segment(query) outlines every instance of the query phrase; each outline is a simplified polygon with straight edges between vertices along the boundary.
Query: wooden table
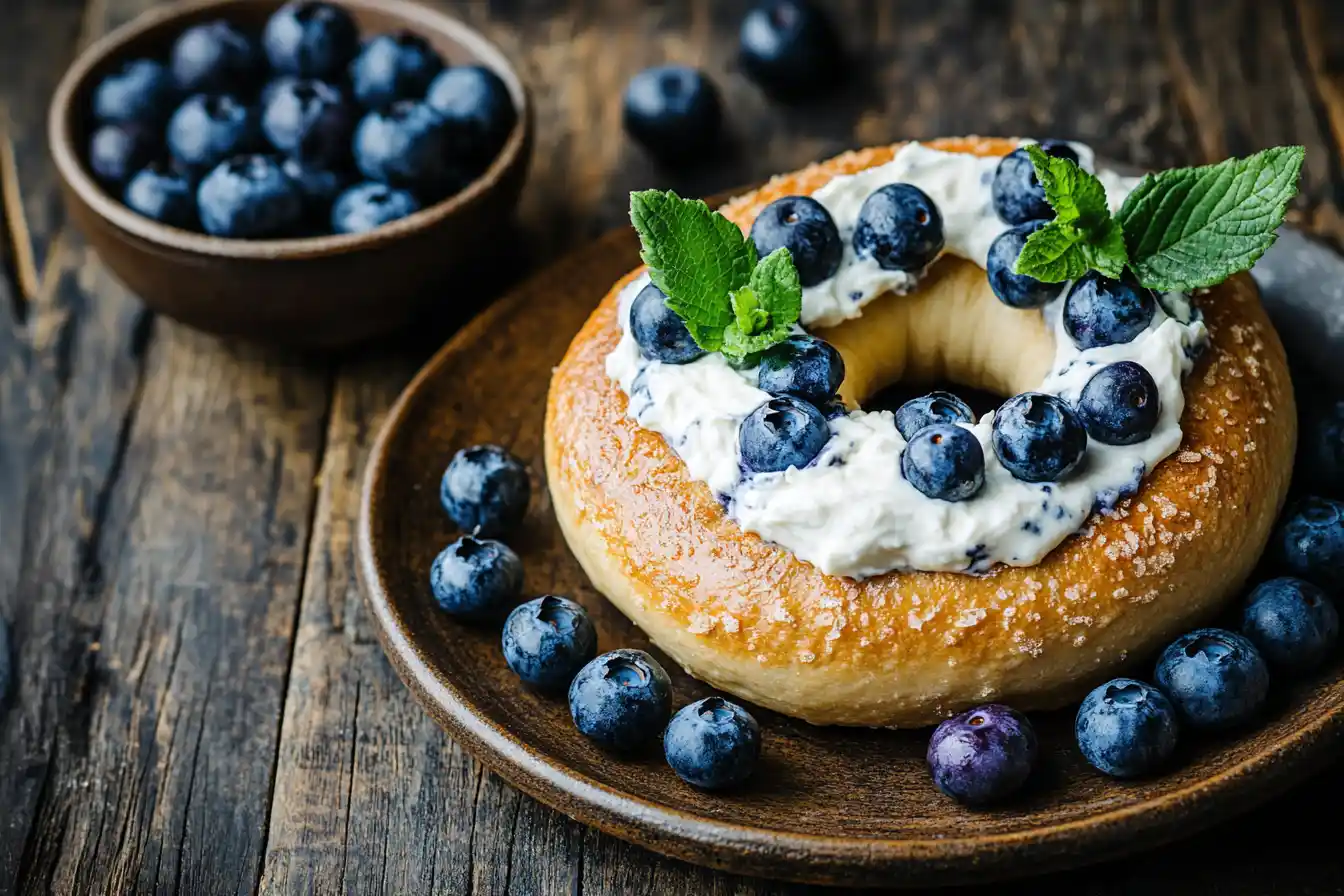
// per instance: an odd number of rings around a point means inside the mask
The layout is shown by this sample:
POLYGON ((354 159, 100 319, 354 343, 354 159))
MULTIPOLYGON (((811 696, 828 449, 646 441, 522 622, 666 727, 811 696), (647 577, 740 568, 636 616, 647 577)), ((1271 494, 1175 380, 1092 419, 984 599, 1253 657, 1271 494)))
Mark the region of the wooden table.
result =
MULTIPOLYGON (((148 314, 107 272, 63 219, 44 139, 44 108, 60 73, 84 44, 151 5, 147 0, 6 0, 0 7, 0 163, 6 241, 0 288, 0 615, 12 621, 19 685, 0 717, 0 893, 374 893, 799 894, 802 888, 731 877, 663 859, 574 823, 512 790, 461 751, 410 699, 375 643, 352 569, 351 537, 361 465, 382 416, 411 374, 465 312, 445 295, 447 325, 339 357, 317 357, 217 340, 148 314)), ((522 210, 523 252, 531 268, 624 219, 628 190, 656 185, 707 194, 858 145, 945 134, 1008 133, 1080 137, 1107 155, 1155 166, 1213 159, 1290 141, 1308 147, 1300 220, 1337 243, 1344 235, 1344 5, 1330 0, 1160 3, 951 0, 829 3, 857 60, 852 84, 809 108, 771 105, 738 72, 732 58, 743 1, 646 4, 633 0, 502 0, 451 5, 520 62, 537 98, 538 150, 522 210), (686 175, 658 173, 620 134, 619 88, 633 71, 669 59, 706 67, 724 91, 736 153, 686 175)), ((1055 880, 1079 893, 1343 893, 1337 817, 1344 795, 1344 770, 1185 844, 1055 880)))

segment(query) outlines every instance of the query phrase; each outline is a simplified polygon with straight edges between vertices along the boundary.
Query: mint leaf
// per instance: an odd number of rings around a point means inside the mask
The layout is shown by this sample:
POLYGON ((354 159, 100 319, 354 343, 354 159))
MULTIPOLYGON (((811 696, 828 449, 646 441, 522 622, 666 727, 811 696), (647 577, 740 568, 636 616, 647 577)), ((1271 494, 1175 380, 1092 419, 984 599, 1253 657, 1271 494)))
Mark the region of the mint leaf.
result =
POLYGON ((1081 247, 1087 267, 1113 279, 1120 279, 1129 261, 1124 232, 1119 222, 1108 217, 1105 221, 1092 228, 1089 238, 1081 247))
POLYGON ((1128 261, 1122 228, 1111 218, 1106 191, 1100 180, 1069 159, 1048 155, 1039 145, 1029 144, 1024 148, 1032 162, 1038 179, 1056 216, 1051 223, 1030 235, 1014 267, 1016 273, 1027 275, 1043 282, 1060 282, 1079 278, 1089 270, 1096 270, 1107 276, 1119 278, 1128 261))
POLYGON ((749 286, 734 293, 731 302, 735 311, 740 308, 745 312, 726 327, 723 336, 722 352, 729 357, 741 357, 764 350, 788 337, 801 312, 802 302, 802 289, 796 268, 788 250, 781 247, 759 261, 751 273, 749 286))
POLYGON ((1131 262, 1143 286, 1165 291, 1183 291, 1215 285, 1233 274, 1250 268, 1274 241, 1289 202, 1295 194, 1305 151, 1300 145, 1268 149, 1244 159, 1231 159, 1214 165, 1170 170, 1145 176, 1116 214, 1123 228, 1131 262))
POLYGON ((1038 144, 1028 144, 1024 149, 1032 161, 1038 180, 1044 189, 1047 201, 1056 213, 1056 221, 1066 224, 1080 222, 1085 231, 1102 225, 1111 218, 1105 190, 1099 179, 1069 159, 1048 155, 1038 144))
POLYGON ((756 335, 765 330, 769 325, 770 315, 760 304, 750 286, 746 286, 729 294, 735 318, 735 322, 739 330, 746 335, 756 335))
POLYGON ((1083 248, 1084 234, 1071 224, 1055 220, 1029 235, 1014 266, 1014 272, 1047 283, 1061 282, 1079 278, 1089 269, 1088 261, 1083 248))
POLYGON ((682 199, 671 192, 650 190, 631 193, 630 217, 642 243, 641 257, 649 268, 652 282, 667 295, 667 306, 684 320, 693 339, 705 351, 718 351, 722 347, 724 329, 735 321, 729 293, 749 283, 757 252, 735 224, 709 209, 703 201, 682 199))

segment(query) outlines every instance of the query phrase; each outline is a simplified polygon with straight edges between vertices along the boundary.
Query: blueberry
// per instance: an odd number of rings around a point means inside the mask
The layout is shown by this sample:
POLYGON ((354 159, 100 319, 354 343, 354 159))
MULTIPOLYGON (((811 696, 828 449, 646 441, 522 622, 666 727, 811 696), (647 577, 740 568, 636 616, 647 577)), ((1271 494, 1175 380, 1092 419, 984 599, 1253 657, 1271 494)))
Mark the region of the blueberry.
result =
POLYGON ((1077 407, 1078 414, 1090 436, 1103 444, 1114 445, 1130 445, 1146 440, 1156 427, 1160 416, 1160 396, 1154 379, 1142 365, 1132 361, 1120 361, 1101 368, 1090 378, 1081 391, 1077 407))
POLYGON ((502 649, 507 665, 522 681, 542 691, 558 693, 566 690, 578 671, 596 655, 597 633, 587 613, 582 606, 563 597, 548 595, 521 604, 510 613, 503 626, 502 649))
POLYGON ((933 424, 974 423, 975 419, 972 411, 968 405, 957 396, 945 391, 934 391, 924 396, 909 400, 899 407, 895 415, 896 426, 902 437, 908 441, 919 431, 933 424))
POLYGON ((1299 445, 1298 476, 1300 480, 1309 483, 1314 491, 1344 498, 1344 399, 1304 405, 1299 445))
POLYGON ((269 142, 281 153, 310 165, 331 166, 343 164, 350 154, 350 141, 355 122, 355 111, 339 90, 323 82, 315 80, 290 80, 277 84, 269 94, 261 116, 261 127, 269 142))
POLYGON ((803 287, 814 286, 834 276, 842 261, 843 243, 833 218, 822 204, 807 196, 786 196, 772 202, 762 210, 753 224, 750 236, 761 259, 781 248, 788 248, 803 287))
POLYGON ((196 189, 189 177, 173 168, 154 161, 132 177, 126 188, 123 199, 126 205, 134 211, 150 219, 175 227, 188 230, 199 229, 199 220, 196 207, 196 189))
POLYGON ((1289 577, 1281 577, 1261 583, 1249 594, 1242 616, 1242 633, 1248 637, 1271 664, 1293 670, 1306 670, 1321 665, 1333 650, 1339 635, 1339 616, 1336 608, 1322 589, 1307 581, 1289 577))
POLYGON ((1076 468, 1083 458, 1087 443, 1087 433, 1077 414, 1060 397, 1042 393, 1027 392, 1009 399, 996 412, 993 421, 992 446, 1001 464, 1017 479, 1029 482, 1051 482, 1063 478, 1076 468))
POLYGON ((901 455, 900 462, 902 475, 919 491, 930 498, 952 502, 964 501, 978 493, 984 484, 984 456, 982 447, 972 432, 952 424, 933 424, 922 429, 909 441, 901 455))
POLYGON ((666 295, 650 282, 643 287, 632 302, 629 311, 629 324, 631 332, 644 357, 670 364, 684 364, 702 357, 705 353, 693 340, 683 320, 666 306, 666 295))
POLYGON ((1095 272, 1089 272, 1073 284, 1066 297, 1063 312, 1063 326, 1075 345, 1081 349, 1129 343, 1147 328, 1153 319, 1157 304, 1151 291, 1128 280, 1113 280, 1095 272))
POLYGON ((753 473, 778 472, 792 467, 803 468, 812 462, 825 446, 830 436, 829 427, 824 416, 812 405, 792 397, 785 396, 772 399, 754 410, 742 423, 739 430, 739 446, 741 461, 746 470, 753 473))
POLYGON ((1037 737, 1029 721, 1017 711, 1001 704, 988 704, 945 720, 934 731, 927 750, 927 762, 933 781, 941 792, 969 806, 980 806, 999 801, 1015 793, 1023 786, 1033 770, 1038 750, 1037 737))
POLYGON ((292 158, 285 158, 281 164, 282 169, 298 186, 304 200, 305 216, 310 227, 316 231, 326 231, 332 229, 331 214, 335 200, 351 185, 353 175, 343 167, 332 168, 316 167, 292 158))
POLYGON ((1061 287, 1056 283, 1045 283, 1027 275, 1014 273, 1014 267, 1029 236, 1048 222, 1037 220, 1017 225, 1005 231, 991 243, 987 263, 987 276, 990 287, 1001 302, 1011 307, 1022 309, 1041 307, 1060 295, 1061 287))
POLYGON ((623 125, 628 134, 656 159, 665 164, 673 165, 691 162, 711 150, 718 141, 722 115, 720 99, 717 90, 705 74, 687 66, 667 65, 649 68, 637 73, 628 83, 623 96, 623 125))
POLYGON ((151 129, 136 123, 104 125, 95 130, 90 140, 89 155, 89 167, 100 182, 111 188, 118 188, 129 180, 134 174, 152 161, 160 153, 160 145, 155 134, 151 129))
POLYGON ((464 531, 476 531, 487 537, 502 535, 517 527, 524 518, 530 498, 530 482, 526 468, 520 460, 501 447, 493 445, 479 445, 458 451, 448 465, 442 478, 440 492, 441 503, 450 518, 464 531))
POLYGON ((743 19, 739 34, 739 58, 744 71, 768 93, 782 99, 794 99, 815 93, 833 84, 841 73, 843 53, 832 24, 818 7, 807 0, 766 0, 755 5, 743 19))
POLYGON ((761 745, 759 725, 752 715, 739 705, 716 696, 702 699, 684 707, 674 715, 664 734, 664 752, 668 764, 681 779, 694 786, 708 790, 719 790, 739 785, 751 776, 759 760, 761 745))
POLYGON ((423 98, 432 80, 444 67, 444 62, 422 37, 405 31, 381 35, 370 39, 349 66, 349 78, 357 101, 366 108, 383 109, 400 100, 423 98))
POLYGON ((197 192, 197 201, 200 218, 205 232, 216 236, 245 239, 261 239, 283 237, 295 233, 304 216, 303 196, 297 184, 284 173, 276 159, 260 155, 241 155, 220 164, 201 182, 197 192))
MULTIPOLYGON (((1030 221, 1055 218, 1055 213, 1046 200, 1044 190, 1037 179, 1032 162, 1024 149, 1018 149, 1005 156, 998 165, 991 186, 991 196, 996 213, 1006 223, 1016 225, 1030 221)), ((1077 153, 1065 143, 1052 141, 1042 141, 1041 147, 1049 155, 1078 162, 1077 153)))
POLYGON ((568 697, 571 716, 579 732, 605 747, 620 752, 630 752, 657 738, 667 724, 671 709, 671 684, 668 675, 652 656, 643 651, 631 649, 619 649, 601 655, 590 661, 577 673, 569 687, 568 697))
POLYGON ((791 336, 762 353, 758 368, 758 388, 775 395, 789 395, 819 406, 824 404, 836 394, 845 376, 845 366, 841 354, 826 341, 804 334, 791 336))
POLYGON ((858 258, 874 258, 883 270, 919 271, 932 262, 945 245, 942 216, 937 206, 927 194, 911 184, 897 183, 881 187, 868 196, 861 207, 852 242, 858 258))
POLYGON ((243 91, 259 83, 265 72, 264 56, 256 41, 225 21, 217 20, 193 26, 182 33, 173 45, 171 56, 171 69, 178 88, 183 93, 243 91))
POLYGON ((267 22, 262 37, 263 46, 271 66, 275 71, 307 78, 335 80, 342 76, 359 49, 359 37, 356 24, 345 10, 333 4, 308 0, 292 0, 275 12, 267 22))
POLYGON ((1165 649, 1156 666, 1154 681, 1176 707, 1183 721, 1197 728, 1225 728, 1245 722, 1256 714, 1265 701, 1269 680, 1266 665, 1252 642, 1240 634, 1217 628, 1203 628, 1182 636, 1165 649))
POLYGON ((460 185, 461 177, 448 152, 448 133, 443 123, 429 107, 421 102, 407 100, 395 103, 387 109, 368 113, 358 125, 354 139, 354 156, 357 167, 367 178, 415 191, 429 200, 437 200, 453 187, 460 185))
POLYGON ((203 174, 233 156, 257 150, 261 144, 260 124, 256 111, 230 95, 215 95, 197 94, 187 99, 172 115, 167 127, 167 147, 178 166, 198 175, 203 174))
POLYGON ((137 59, 127 62, 103 78, 94 89, 92 103, 94 119, 102 123, 120 123, 133 122, 153 127, 161 126, 175 107, 176 87, 170 72, 161 63, 147 59, 137 59))
POLYGON ((430 571, 430 582, 432 593, 440 607, 451 615, 474 620, 491 620, 502 616, 519 596, 523 582, 522 560, 508 547, 501 542, 464 535, 446 548, 435 558, 430 571))
POLYGON ((1298 501, 1281 521, 1278 539, 1285 567, 1294 575, 1337 592, 1344 588, 1344 502, 1313 496, 1298 501))
POLYGON ((424 102, 446 123, 450 138, 450 152, 475 173, 484 170, 504 146, 517 120, 517 114, 508 87, 495 72, 483 66, 453 66, 441 72, 429 86, 424 102))
POLYGON ((1076 740, 1085 759, 1098 770, 1113 777, 1130 778, 1142 776, 1156 771, 1168 761, 1177 744, 1178 728, 1175 708, 1161 691, 1148 684, 1130 678, 1118 678, 1094 689, 1084 700, 1075 719, 1076 740))
POLYGON ((367 232, 419 211, 419 205, 412 193, 375 182, 363 182, 350 187, 338 196, 331 207, 330 227, 333 233, 347 234, 367 232))

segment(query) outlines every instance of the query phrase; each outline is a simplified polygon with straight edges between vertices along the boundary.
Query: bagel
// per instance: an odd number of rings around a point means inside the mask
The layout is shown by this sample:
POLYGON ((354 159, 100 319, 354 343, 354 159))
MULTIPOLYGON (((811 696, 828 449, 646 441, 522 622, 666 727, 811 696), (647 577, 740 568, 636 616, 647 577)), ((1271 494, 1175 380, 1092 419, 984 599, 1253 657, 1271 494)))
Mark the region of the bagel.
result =
MULTIPOLYGON (((742 527, 707 484, 694 477, 663 437, 627 416, 627 394, 608 373, 607 360, 622 340, 621 298, 644 274, 637 268, 614 286, 578 333, 551 379, 545 424, 545 463, 554 512, 571 549, 596 587, 689 674, 748 701, 815 724, 921 727, 983 702, 1000 701, 1025 710, 1057 708, 1216 613, 1236 592, 1256 565, 1287 491, 1296 437, 1295 409, 1284 352, 1249 276, 1242 273, 1192 299, 1207 331, 1208 344, 1184 379, 1179 437, 1128 498, 1089 515, 1041 559, 967 572, 900 569, 859 577, 832 574, 742 527)), ((840 394, 852 407, 893 381, 947 379, 1011 396, 1039 384, 1050 366, 1055 337, 1040 313, 1011 309, 998 301, 976 263, 944 253, 908 295, 878 295, 856 317, 809 329, 839 349, 847 370, 840 394)), ((786 195, 810 195, 834 178, 889 163, 905 143, 851 152, 782 177, 727 203, 721 212, 745 231, 768 203, 786 195)), ((935 150, 994 159, 1011 151, 1020 141, 966 138, 926 143, 935 150)))

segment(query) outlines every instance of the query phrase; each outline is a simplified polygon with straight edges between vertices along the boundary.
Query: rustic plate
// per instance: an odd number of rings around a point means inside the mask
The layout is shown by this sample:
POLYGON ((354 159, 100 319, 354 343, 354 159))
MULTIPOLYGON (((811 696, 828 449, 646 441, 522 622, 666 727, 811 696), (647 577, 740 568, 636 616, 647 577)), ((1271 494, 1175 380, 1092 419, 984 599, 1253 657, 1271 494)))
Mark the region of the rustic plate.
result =
MULTIPOLYGON (((426 580, 433 556, 456 535, 437 504, 439 474, 455 449, 480 442, 502 442, 531 463, 536 491, 525 527, 512 543, 526 561, 526 592, 572 595, 590 609, 604 650, 624 646, 650 648, 646 637, 594 591, 568 550, 551 512, 542 465, 542 420, 549 375, 589 312, 617 278, 639 262, 634 234, 628 229, 612 233, 534 277, 467 326, 418 375, 391 412, 367 468, 358 538, 360 574, 387 654, 414 695, 439 723, 503 778, 561 812, 655 851, 740 873, 813 882, 887 886, 983 881, 1093 862, 1183 836, 1268 798, 1319 767, 1335 754, 1344 731, 1344 686, 1338 664, 1312 680, 1275 688, 1269 716, 1260 728, 1231 739, 1190 739, 1171 774, 1126 784, 1093 773, 1075 750, 1069 711, 1036 716, 1043 743, 1041 770, 1026 796, 997 811, 966 811, 936 792, 923 765, 927 732, 890 732, 818 728, 762 710, 757 713, 764 732, 764 764, 745 791, 707 796, 678 781, 655 748, 636 760, 615 759, 594 747, 573 729, 564 700, 543 698, 522 688, 502 662, 497 628, 462 625, 435 610, 426 580)), ((678 706, 711 692, 668 662, 678 706)), ((1274 305, 1287 302, 1280 287, 1274 305)))

